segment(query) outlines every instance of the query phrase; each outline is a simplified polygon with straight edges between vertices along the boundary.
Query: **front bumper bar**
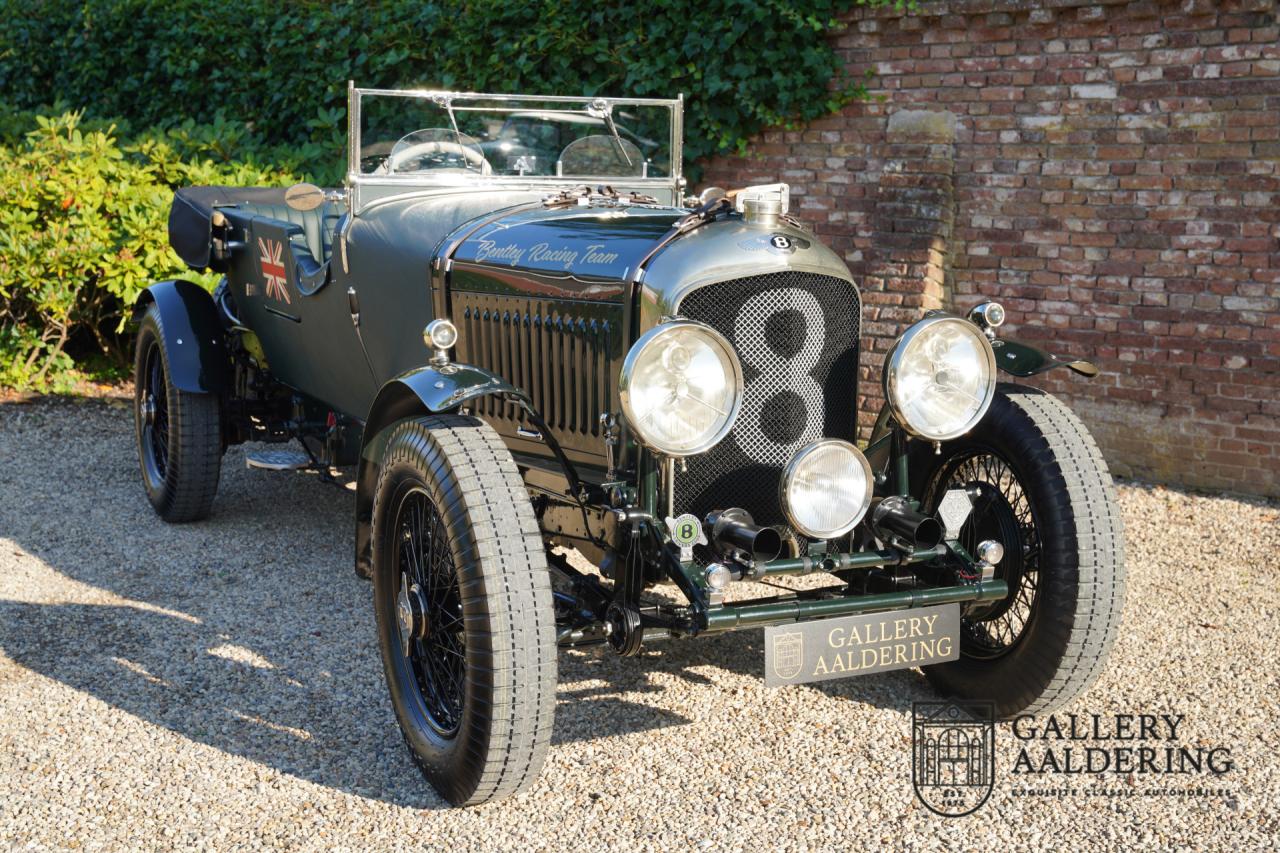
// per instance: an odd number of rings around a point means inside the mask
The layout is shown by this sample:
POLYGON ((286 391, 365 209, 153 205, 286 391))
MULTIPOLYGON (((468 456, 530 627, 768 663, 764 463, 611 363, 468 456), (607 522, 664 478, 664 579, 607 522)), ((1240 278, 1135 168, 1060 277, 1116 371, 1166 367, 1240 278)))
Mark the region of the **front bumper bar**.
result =
POLYGON ((1004 580, 994 579, 978 583, 947 587, 918 588, 891 592, 812 599, 794 597, 726 604, 708 610, 705 616, 706 626, 701 633, 716 633, 740 629, 859 614, 876 611, 891 611, 950 603, 998 600, 1008 596, 1008 587, 1004 580))
MULTIPOLYGON (((646 512, 630 520, 647 528, 652 546, 651 556, 662 562, 666 576, 681 589, 689 603, 688 607, 640 607, 640 623, 650 636, 689 636, 885 611, 906 610, 944 604, 997 601, 1008 597, 1006 581, 994 578, 945 586, 917 586, 885 592, 857 593, 847 587, 797 591, 771 598, 714 604, 706 593, 703 577, 696 564, 682 562, 678 548, 664 540, 646 512)), ((972 561, 957 542, 949 542, 936 547, 908 552, 893 550, 819 554, 774 560, 751 568, 745 579, 759 581, 775 576, 822 572, 839 574, 851 570, 924 564, 951 555, 967 563, 972 561)), ((561 646, 589 645, 602 641, 607 633, 605 610, 612 597, 610 590, 568 565, 568 561, 551 554, 552 564, 574 581, 576 594, 586 598, 581 609, 587 620, 560 626, 557 638, 561 646)))
MULTIPOLYGON (((819 599, 781 598, 722 605, 709 611, 706 616, 706 627, 691 631, 652 627, 646 628, 646 640, 693 634, 715 634, 739 629, 791 623, 831 617, 854 615, 871 612, 904 610, 948 603, 996 600, 1007 596, 1007 584, 1002 580, 991 580, 982 583, 951 587, 935 587, 874 594, 854 595, 819 599)), ((559 628, 557 637, 560 647, 588 646, 603 643, 605 639, 603 625, 596 623, 588 626, 559 628)))
POLYGON ((939 557, 945 557, 950 551, 945 544, 929 549, 921 549, 909 554, 893 550, 884 550, 778 559, 758 566, 750 579, 758 580, 772 576, 802 574, 818 572, 835 572, 851 569, 865 569, 924 563, 939 557))

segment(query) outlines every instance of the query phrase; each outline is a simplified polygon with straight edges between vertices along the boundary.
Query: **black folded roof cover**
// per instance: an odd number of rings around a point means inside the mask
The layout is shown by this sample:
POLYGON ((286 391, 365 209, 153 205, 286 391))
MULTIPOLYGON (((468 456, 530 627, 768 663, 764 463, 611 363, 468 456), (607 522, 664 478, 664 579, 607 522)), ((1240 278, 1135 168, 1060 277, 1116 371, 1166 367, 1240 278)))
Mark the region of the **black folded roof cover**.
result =
POLYGON ((285 188, 202 186, 182 188, 176 192, 171 208, 168 226, 170 243, 184 262, 194 269, 203 270, 209 266, 211 243, 211 218, 215 208, 251 204, 278 205, 285 203, 285 188))

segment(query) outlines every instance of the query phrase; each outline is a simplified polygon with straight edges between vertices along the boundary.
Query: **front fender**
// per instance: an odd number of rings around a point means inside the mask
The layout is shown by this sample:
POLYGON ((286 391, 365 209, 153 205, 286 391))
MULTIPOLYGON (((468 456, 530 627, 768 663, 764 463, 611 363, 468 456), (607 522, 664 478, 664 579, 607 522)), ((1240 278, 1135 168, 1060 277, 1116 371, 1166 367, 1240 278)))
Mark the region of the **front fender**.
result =
POLYGON ((214 300, 208 292, 193 282, 177 279, 159 282, 150 286, 139 295, 134 306, 134 317, 139 316, 153 302, 158 309, 161 338, 169 368, 169 382, 184 391, 195 393, 223 393, 229 386, 229 362, 224 331, 214 300))
POLYGON ((474 366, 453 363, 444 365, 428 365, 408 371, 388 381, 379 391, 369 411, 363 431, 356 483, 356 572, 367 577, 371 572, 371 526, 374 495, 383 452, 392 428, 407 419, 449 412, 476 398, 494 395, 532 407, 529 397, 522 391, 491 372, 474 366))
MULTIPOLYGON (((475 398, 495 394, 503 397, 529 401, 527 394, 486 369, 464 364, 451 363, 442 366, 430 365, 416 368, 392 379, 387 385, 398 383, 414 392, 431 413, 440 413, 450 411, 475 398)), ((376 399, 373 408, 377 409, 378 403, 376 399)))
POLYGON ((367 460, 378 461, 390 427, 407 418, 453 411, 469 401, 483 396, 496 395, 506 399, 531 404, 529 397, 522 391, 488 370, 464 364, 452 363, 444 365, 428 365, 410 370, 386 382, 377 394, 366 419, 361 442, 361 465, 367 460))
POLYGON ((1097 375, 1099 371, 1095 365, 1087 361, 1061 357, 1028 344, 1008 339, 997 339, 992 342, 998 369, 1018 377, 1027 377, 1039 374, 1060 366, 1065 366, 1080 375, 1091 378, 1097 375))

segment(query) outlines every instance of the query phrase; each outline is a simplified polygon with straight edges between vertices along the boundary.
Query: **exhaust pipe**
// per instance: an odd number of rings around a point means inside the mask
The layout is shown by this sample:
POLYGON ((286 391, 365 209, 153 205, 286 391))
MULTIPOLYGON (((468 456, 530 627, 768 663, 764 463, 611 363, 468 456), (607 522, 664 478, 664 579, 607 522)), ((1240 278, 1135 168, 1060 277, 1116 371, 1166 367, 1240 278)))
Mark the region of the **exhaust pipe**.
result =
POLYGON ((942 526, 936 519, 913 510, 902 496, 890 496, 873 502, 867 516, 871 528, 877 537, 883 540, 894 538, 901 540, 917 549, 932 549, 941 543, 944 533, 942 526))
POLYGON ((755 525, 751 516, 745 509, 731 508, 712 512, 706 517, 706 524, 711 532, 711 539, 714 549, 723 556, 730 557, 738 553, 749 554, 754 563, 766 563, 777 558, 782 549, 782 537, 775 528, 755 525))

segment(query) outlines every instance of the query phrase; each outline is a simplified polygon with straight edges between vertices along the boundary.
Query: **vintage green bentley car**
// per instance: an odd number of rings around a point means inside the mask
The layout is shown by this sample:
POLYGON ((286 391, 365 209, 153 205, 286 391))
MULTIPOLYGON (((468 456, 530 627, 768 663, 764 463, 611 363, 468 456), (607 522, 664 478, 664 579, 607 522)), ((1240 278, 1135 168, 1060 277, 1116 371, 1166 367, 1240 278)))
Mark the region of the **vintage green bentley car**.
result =
POLYGON ((426 776, 448 800, 465 805, 511 794, 535 780, 552 735, 558 648, 599 643, 632 657, 651 641, 765 626, 765 679, 776 685, 916 665, 946 694, 993 703, 997 715, 1044 711, 1077 696, 1098 674, 1117 632, 1123 587, 1120 522, 1106 465, 1079 419, 1048 393, 997 381, 1063 367, 1089 376, 1095 369, 998 336, 1004 310, 990 301, 961 316, 932 312, 901 333, 884 363, 885 404, 866 445, 855 444, 862 312, 859 290, 844 263, 788 212, 788 187, 778 184, 686 197, 681 172, 681 100, 505 96, 350 89, 348 175, 342 190, 197 187, 177 192, 170 218, 171 243, 188 266, 225 273, 214 294, 180 278, 152 285, 137 302, 136 435, 145 493, 163 520, 189 523, 212 512, 223 452, 238 442, 266 443, 248 454, 250 466, 321 471, 349 466, 355 487, 355 569, 372 578, 377 630, 391 699, 410 750, 426 776), (824 572, 832 584, 779 590, 756 584, 824 572), (501 149, 514 127, 537 144, 501 149))

